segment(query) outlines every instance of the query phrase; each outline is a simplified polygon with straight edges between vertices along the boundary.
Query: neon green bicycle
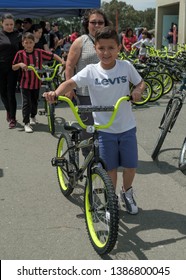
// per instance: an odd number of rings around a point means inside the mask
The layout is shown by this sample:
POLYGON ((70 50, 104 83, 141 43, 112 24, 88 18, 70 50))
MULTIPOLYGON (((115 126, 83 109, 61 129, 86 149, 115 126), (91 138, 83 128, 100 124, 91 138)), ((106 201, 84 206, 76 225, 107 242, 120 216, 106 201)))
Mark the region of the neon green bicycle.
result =
MULTIPOLYGON (((56 75, 59 69, 62 65, 60 64, 58 64, 53 68, 45 66, 43 69, 39 70, 35 68, 32 66, 28 66, 28 70, 30 70, 34 72, 38 79, 44 83, 46 87, 46 90, 50 91, 54 91, 58 86, 59 84, 57 80, 57 75, 56 75)), ((39 111, 39 114, 43 114, 43 113, 47 115, 48 123, 49 130, 52 135, 55 133, 55 104, 50 104, 44 99, 44 110, 43 112, 39 111)))
POLYGON ((69 98, 60 96, 58 100, 67 102, 69 105, 77 121, 78 122, 65 122, 63 131, 58 140, 56 157, 52 159, 52 165, 57 168, 57 175, 60 188, 64 196, 68 197, 78 185, 78 181, 82 182, 85 177, 84 205, 86 225, 90 241, 96 252, 101 255, 108 254, 114 247, 117 240, 119 220, 118 203, 118 198, 116 194, 111 180, 107 173, 105 164, 99 155, 98 134, 98 130, 110 127, 114 120, 121 102, 130 100, 130 96, 121 97, 114 106, 75 106, 69 98), (97 111, 112 112, 111 117, 108 123, 103 125, 97 125, 95 124, 87 126, 83 123, 80 117, 80 113, 94 112, 97 111), (84 161, 80 166, 79 156, 80 150, 86 147, 90 147, 90 152, 84 161), (80 140, 80 132, 84 129, 91 134, 89 139, 85 140, 80 140))

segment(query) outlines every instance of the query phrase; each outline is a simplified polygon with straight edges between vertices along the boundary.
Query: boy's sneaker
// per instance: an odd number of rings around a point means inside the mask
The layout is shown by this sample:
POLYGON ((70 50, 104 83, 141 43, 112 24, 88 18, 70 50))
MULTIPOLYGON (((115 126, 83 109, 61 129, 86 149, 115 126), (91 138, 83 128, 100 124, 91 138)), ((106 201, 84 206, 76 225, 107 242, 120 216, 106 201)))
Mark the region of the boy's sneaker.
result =
POLYGON ((129 189, 125 192, 124 192, 121 190, 120 194, 121 198, 125 204, 127 212, 130 214, 134 214, 133 215, 138 213, 138 208, 135 201, 133 197, 133 191, 132 187, 129 189))
POLYGON ((31 118, 30 119, 30 125, 35 125, 36 123, 37 122, 35 117, 31 118))
POLYGON ((9 129, 12 129, 16 127, 16 123, 17 123, 15 119, 11 119, 9 123, 9 129))
POLYGON ((32 133, 33 131, 33 130, 29 123, 25 124, 24 128, 26 133, 32 133))

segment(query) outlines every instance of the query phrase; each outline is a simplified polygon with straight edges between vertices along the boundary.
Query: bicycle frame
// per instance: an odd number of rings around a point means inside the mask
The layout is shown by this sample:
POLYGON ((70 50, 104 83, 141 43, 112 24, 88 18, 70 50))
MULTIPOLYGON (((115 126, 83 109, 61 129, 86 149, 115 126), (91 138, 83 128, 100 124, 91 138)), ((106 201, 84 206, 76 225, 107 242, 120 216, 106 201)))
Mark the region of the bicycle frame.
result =
MULTIPOLYGON (((93 147, 83 162, 81 167, 78 167, 74 159, 74 162, 72 162, 76 170, 74 170, 74 177, 77 182, 78 179, 82 180, 83 179, 83 175, 86 169, 87 169, 87 177, 88 175, 89 177, 91 168, 93 165, 101 163, 101 164, 104 169, 106 168, 105 164, 99 155, 98 133, 98 129, 109 128, 107 127, 111 126, 117 113, 117 112, 122 101, 129 101, 130 97, 129 96, 125 96, 119 99, 115 105, 116 106, 107 106, 109 107, 101 106, 78 106, 80 107, 74 106, 74 105, 71 100, 66 97, 59 96, 58 100, 67 102, 69 105, 75 117, 79 124, 82 128, 87 130, 87 132, 92 133, 93 133, 93 136, 86 140, 83 140, 79 142, 76 140, 74 145, 66 150, 64 154, 59 158, 53 158, 52 161, 52 166, 56 166, 60 165, 60 161, 63 166, 63 157, 67 154, 70 149, 74 149, 76 152, 81 149, 91 146, 93 147), (83 111, 91 112, 96 111, 113 111, 113 112, 110 119, 107 124, 102 125, 98 125, 94 124, 88 126, 83 123, 78 113, 82 112, 83 111)), ((68 131, 68 128, 65 130, 68 131)), ((72 132, 75 133, 75 131, 72 132)))

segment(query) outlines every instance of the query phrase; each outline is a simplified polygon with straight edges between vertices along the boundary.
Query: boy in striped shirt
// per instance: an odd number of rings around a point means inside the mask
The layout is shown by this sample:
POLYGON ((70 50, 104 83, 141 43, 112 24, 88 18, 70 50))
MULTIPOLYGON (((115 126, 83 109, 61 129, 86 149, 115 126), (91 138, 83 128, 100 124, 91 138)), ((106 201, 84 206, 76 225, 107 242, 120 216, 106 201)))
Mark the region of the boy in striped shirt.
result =
POLYGON ((27 71, 29 65, 31 65, 37 69, 42 69, 43 61, 49 61, 54 59, 61 63, 62 63, 62 59, 57 55, 47 51, 40 49, 34 49, 35 43, 34 35, 28 32, 23 35, 22 40, 22 44, 24 49, 17 52, 14 58, 12 68, 15 71, 19 69, 22 69, 20 86, 21 90, 23 103, 22 106, 22 110, 23 120, 25 132, 29 133, 34 131, 31 125, 36 123, 35 117, 37 113, 39 93, 41 86, 41 82, 36 76, 33 71, 27 71))

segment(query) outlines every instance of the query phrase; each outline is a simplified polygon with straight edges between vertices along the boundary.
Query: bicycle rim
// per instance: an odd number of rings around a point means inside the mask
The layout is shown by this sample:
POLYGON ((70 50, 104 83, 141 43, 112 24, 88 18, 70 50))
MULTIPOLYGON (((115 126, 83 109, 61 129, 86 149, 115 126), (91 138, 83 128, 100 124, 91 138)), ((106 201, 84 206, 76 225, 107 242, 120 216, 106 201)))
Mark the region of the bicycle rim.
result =
POLYGON ((183 143, 182 146, 179 158, 179 169, 182 171, 186 170, 186 138, 185 138, 183 143))
POLYGON ((133 102, 133 104, 135 104, 137 106, 144 105, 151 99, 152 93, 152 88, 151 84, 147 81, 145 80, 146 87, 144 91, 141 96, 141 100, 137 102, 133 102))
POLYGON ((156 79, 157 78, 163 83, 164 89, 163 95, 168 94, 172 89, 174 84, 173 79, 168 73, 164 72, 165 73, 158 73, 160 74, 156 75, 156 79))
POLYGON ((148 77, 147 79, 150 84, 151 84, 152 90, 152 94, 150 99, 149 102, 153 102, 158 100, 159 99, 160 99, 163 94, 164 90, 164 87, 162 83, 158 78, 154 77, 148 77))
POLYGON ((175 115, 178 107, 179 107, 179 101, 180 100, 177 99, 173 100, 171 107, 167 113, 166 113, 164 121, 160 129, 161 130, 158 138, 154 148, 151 156, 153 160, 155 160, 162 146, 166 136, 172 123, 174 120, 175 115))
POLYGON ((112 183, 107 173, 104 169, 100 168, 96 168, 92 170, 91 179, 90 177, 92 187, 87 183, 85 190, 85 217, 87 229, 90 241, 95 250, 98 254, 103 255, 109 253, 114 247, 117 240, 119 219, 118 204, 117 197, 114 190, 112 183), (91 194, 90 194, 92 188, 92 201, 90 201, 91 194))
POLYGON ((57 158, 61 158, 63 161, 63 162, 62 166, 57 166, 57 175, 60 188, 62 192, 66 197, 70 195, 73 191, 74 185, 74 179, 73 175, 74 171, 74 166, 72 162, 74 161, 75 157, 75 155, 74 150, 70 150, 65 154, 64 154, 67 150, 73 146, 70 137, 67 133, 64 133, 63 135, 62 133, 58 141, 57 150, 57 158))

